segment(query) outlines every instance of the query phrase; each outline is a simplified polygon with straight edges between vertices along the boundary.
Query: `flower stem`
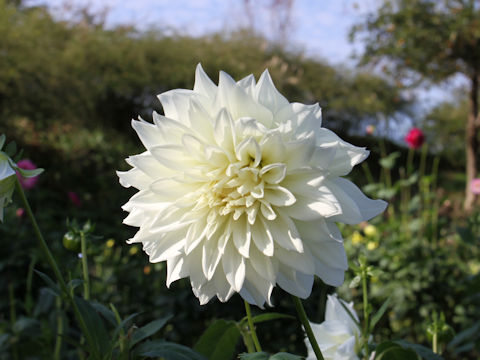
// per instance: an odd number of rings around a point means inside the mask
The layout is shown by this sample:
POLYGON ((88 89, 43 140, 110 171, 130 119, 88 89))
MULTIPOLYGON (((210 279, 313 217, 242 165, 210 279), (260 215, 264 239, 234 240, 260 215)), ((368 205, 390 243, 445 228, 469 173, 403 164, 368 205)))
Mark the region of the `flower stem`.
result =
POLYGON ((62 299, 58 296, 56 300, 57 320, 57 334, 55 344, 54 353, 53 358, 56 360, 60 360, 61 358, 61 353, 63 334, 63 317, 61 311, 62 313, 62 299))
POLYGON ((87 253, 86 242, 86 237, 84 232, 82 231, 80 234, 81 241, 82 265, 83 274, 84 286, 84 296, 85 300, 89 300, 90 298, 90 285, 88 269, 87 253))
POLYGON ((302 324, 304 328, 310 343, 317 358, 317 360, 325 360, 322 354, 319 346, 316 340, 309 321, 306 315, 305 310, 301 301, 298 297, 292 295, 293 300, 297 313, 302 324))
POLYGON ((252 338, 257 352, 261 352, 262 350, 261 346, 258 339, 255 329, 252 317, 251 312, 250 306, 248 302, 244 300, 245 306, 250 332, 252 338))
POLYGON ((368 340, 369 326, 370 328, 369 321, 368 296, 367 276, 366 269, 367 268, 366 263, 363 267, 361 276, 362 278, 363 306, 364 314, 364 320, 363 339, 365 355, 365 358, 368 359, 369 355, 368 340))

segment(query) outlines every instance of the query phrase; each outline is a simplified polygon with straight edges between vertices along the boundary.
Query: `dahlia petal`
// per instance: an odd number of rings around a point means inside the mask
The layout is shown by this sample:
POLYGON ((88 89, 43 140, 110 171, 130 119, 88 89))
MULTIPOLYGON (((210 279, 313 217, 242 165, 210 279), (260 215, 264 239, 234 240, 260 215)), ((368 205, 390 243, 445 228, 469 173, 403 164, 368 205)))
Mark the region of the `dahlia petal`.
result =
POLYGON ((162 178, 152 182, 148 189, 156 195, 160 195, 164 201, 171 201, 176 199, 186 194, 186 193, 198 190, 199 186, 197 183, 187 183, 187 184, 179 182, 176 178, 162 178))
POLYGON ((242 216, 236 221, 232 221, 232 227, 233 241, 238 251, 243 257, 248 258, 249 256, 249 252, 252 234, 251 232, 250 225, 247 221, 246 216, 242 216))
POLYGON ((193 135, 185 134, 182 138, 182 144, 184 148, 186 153, 192 158, 197 160, 201 162, 206 162, 205 155, 205 144, 200 139, 193 135))
POLYGON ((218 244, 214 241, 204 241, 202 249, 202 269, 207 280, 211 280, 220 261, 222 254, 221 248, 219 250, 218 244))
MULTIPOLYGON (((348 174, 356 164, 360 163, 368 157, 369 151, 364 148, 354 146, 344 141, 333 132, 322 127, 317 133, 317 145, 322 148, 331 148, 335 149, 334 155, 329 164, 323 166, 327 166, 330 173, 336 176, 344 176, 348 174)), ((322 155, 315 158, 318 161, 322 161, 322 155)))
POLYGON ((241 87, 249 96, 254 97, 255 88, 256 82, 254 76, 251 74, 238 81, 237 85, 241 87))
POLYGON ((287 266, 292 269, 305 274, 312 275, 315 273, 315 265, 313 257, 308 253, 303 253, 301 254, 295 251, 290 251, 286 250, 279 246, 275 251, 275 257, 283 266, 287 266))
POLYGON ((257 167, 261 160, 261 151, 259 146, 257 142, 253 138, 249 137, 244 140, 236 146, 236 153, 237 159, 241 161, 246 163, 250 163, 250 159, 253 159, 252 167, 257 167))
POLYGON ((182 171, 198 165, 198 162, 193 159, 185 153, 183 146, 179 145, 162 145, 151 148, 150 150, 154 158, 160 163, 169 169, 182 171))
POLYGON ((132 127, 136 132, 143 144, 147 149, 156 145, 157 145, 162 138, 162 135, 158 128, 155 125, 145 121, 139 117, 138 121, 132 119, 131 124, 132 127))
POLYGON ((286 155, 286 147, 279 134, 275 133, 269 133, 263 138, 260 144, 262 151, 262 162, 266 164, 283 163, 286 155))
POLYGON ((342 208, 342 213, 334 216, 329 220, 343 222, 349 224, 356 224, 370 219, 383 212, 388 204, 382 200, 373 200, 364 195, 360 189, 349 180, 342 178, 336 178, 338 179, 328 181, 328 186, 339 200, 340 205, 342 208))
POLYGON ((249 117, 255 119, 269 128, 272 123, 272 112, 249 96, 242 87, 238 86, 232 78, 227 74, 223 72, 220 72, 219 81, 216 104, 216 109, 226 108, 229 112, 234 120, 244 117, 249 117))
POLYGON ((309 221, 318 219, 322 217, 332 217, 341 213, 341 209, 336 199, 328 194, 324 194, 326 195, 320 199, 316 199, 312 200, 300 195, 296 195, 296 202, 292 206, 285 208, 286 213, 292 218, 298 220, 309 221))
POLYGON ((230 285, 234 288, 236 292, 240 291, 243 285, 245 278, 245 262, 244 258, 240 255, 235 247, 230 243, 225 247, 225 252, 222 258, 222 262, 223 268, 226 278, 230 285))
POLYGON ((214 119, 205 109, 202 105, 195 101, 190 104, 189 114, 190 124, 191 129, 197 134, 208 144, 214 143, 213 128, 214 123, 214 119))
POLYGON ((235 291, 226 280, 225 275, 220 267, 218 267, 213 278, 213 280, 216 290, 216 294, 219 300, 223 302, 224 302, 228 301, 235 292, 235 291))
POLYGON ((315 259, 315 273, 325 284, 337 287, 343 284, 344 281, 345 271, 344 269, 334 268, 328 266, 319 260, 315 259))
POLYGON ((214 136, 217 143, 219 147, 226 149, 229 151, 233 150, 235 147, 234 127, 232 118, 226 109, 222 108, 218 114, 215 121, 214 130, 214 136))
POLYGON ((311 252, 313 256, 326 265, 332 268, 342 269, 344 271, 348 269, 348 263, 343 243, 336 241, 325 241, 321 242, 308 242, 308 248, 311 252))
POLYGON ((327 221, 321 217, 320 219, 313 221, 303 221, 295 220, 295 223, 298 230, 303 241, 308 241, 308 243, 321 243, 331 241, 335 241, 343 244, 342 236, 337 226, 333 222, 327 221))
POLYGON ((194 91, 209 98, 213 101, 215 95, 217 91, 217 86, 215 85, 204 71, 201 65, 202 64, 198 64, 196 68, 195 77, 195 81, 193 91, 194 91))
POLYGON ((313 137, 291 142, 285 144, 286 148, 286 155, 285 162, 288 168, 287 173, 289 173, 293 170, 297 169, 309 163, 311 158, 314 153, 315 147, 315 141, 313 137))
POLYGON ((162 137, 163 141, 158 143, 180 143, 181 139, 184 134, 190 134, 191 132, 190 128, 176 120, 166 117, 155 112, 153 112, 153 119, 154 123, 162 137))
POLYGON ((273 256, 274 252, 274 243, 273 236, 268 226, 264 222, 261 218, 260 221, 256 221, 251 227, 252 233, 252 238, 255 245, 258 250, 267 256, 273 256))
POLYGON ((178 240, 183 238, 186 231, 180 230, 170 232, 156 241, 149 242, 143 243, 144 250, 149 256, 149 261, 153 263, 165 261, 170 258, 181 254, 180 250, 184 247, 185 240, 178 240))
POLYGON ((260 278, 254 269, 250 266, 246 266, 246 279, 244 284, 240 292, 240 295, 249 302, 262 308, 266 300, 270 305, 271 303, 270 299, 273 288, 273 284, 265 279, 261 277, 260 278))
POLYGON ((152 180, 149 176, 142 171, 136 168, 133 168, 127 171, 116 171, 118 178, 119 176, 119 181, 121 185, 128 188, 132 186, 139 190, 146 189, 150 184, 152 180))
POLYGON ((132 156, 131 156, 126 160, 128 164, 140 170, 151 178, 156 174, 160 174, 165 175, 174 174, 173 172, 164 166, 156 160, 152 153, 148 152, 144 152, 144 153, 132 156))
POLYGON ((256 86, 255 91, 255 97, 258 101, 260 103, 270 110, 275 114, 279 111, 278 110, 288 105, 289 103, 283 95, 281 95, 275 87, 267 69, 262 74, 256 86))
POLYGON ((178 255, 180 256, 170 257, 167 261, 167 274, 166 285, 168 289, 173 282, 186 277, 189 275, 188 270, 184 265, 184 259, 182 255, 178 255))
POLYGON ((281 267, 277 275, 277 284, 283 289, 287 292, 295 296, 305 299, 311 294, 311 290, 313 285, 314 275, 309 275, 303 274, 292 269, 281 267))
MULTIPOLYGON (((276 279, 275 269, 269 257, 265 257, 263 253, 259 251, 256 247, 252 247, 250 251, 250 255, 249 262, 258 275, 262 277, 271 283, 275 283, 276 279)), ((272 254, 273 256, 273 251, 272 254)))
POLYGON ((272 163, 263 167, 260 172, 260 175, 265 182, 269 184, 279 184, 285 178, 286 172, 286 165, 281 163, 272 163))
POLYGON ((269 228, 272 234, 272 236, 276 244, 283 248, 287 250, 293 250, 302 253, 303 251, 303 246, 302 241, 299 236, 298 232, 292 220, 287 216, 278 216, 275 220, 271 221, 269 228))
POLYGON ((195 96, 195 92, 191 90, 181 89, 177 89, 168 91, 159 95, 158 96, 163 108, 165 116, 174 120, 176 120, 183 124, 187 125, 188 117, 188 111, 190 104, 191 98, 195 96))
POLYGON ((264 200, 271 204, 275 206, 286 207, 294 204, 296 200, 295 196, 287 189, 281 186, 277 185, 270 185, 265 187, 264 194, 264 200))
POLYGON ((206 237, 207 227, 204 226, 205 222, 203 221, 197 221, 189 226, 186 234, 185 249, 185 254, 187 255, 193 251, 202 241, 206 237))
POLYGON ((321 116, 321 110, 318 104, 310 105, 306 105, 298 103, 291 103, 280 109, 275 115, 275 122, 283 126, 279 127, 283 133, 289 134, 294 132, 296 138, 301 139, 307 137, 311 137, 317 130, 321 128, 322 121, 321 116))

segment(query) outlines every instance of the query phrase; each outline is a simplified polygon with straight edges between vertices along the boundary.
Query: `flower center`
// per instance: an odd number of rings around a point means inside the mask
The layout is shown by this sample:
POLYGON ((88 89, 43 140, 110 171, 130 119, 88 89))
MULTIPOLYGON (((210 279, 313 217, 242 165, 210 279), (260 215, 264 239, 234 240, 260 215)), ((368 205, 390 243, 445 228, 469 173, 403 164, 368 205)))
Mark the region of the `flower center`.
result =
POLYGON ((233 219, 237 220, 240 216, 246 212, 253 221, 256 216, 260 203, 258 201, 264 197, 264 190, 265 182, 262 178, 260 163, 255 166, 255 162, 252 161, 247 164, 240 162, 230 165, 227 169, 224 178, 214 182, 211 193, 211 198, 210 207, 216 207, 219 215, 223 215, 233 214, 233 219))

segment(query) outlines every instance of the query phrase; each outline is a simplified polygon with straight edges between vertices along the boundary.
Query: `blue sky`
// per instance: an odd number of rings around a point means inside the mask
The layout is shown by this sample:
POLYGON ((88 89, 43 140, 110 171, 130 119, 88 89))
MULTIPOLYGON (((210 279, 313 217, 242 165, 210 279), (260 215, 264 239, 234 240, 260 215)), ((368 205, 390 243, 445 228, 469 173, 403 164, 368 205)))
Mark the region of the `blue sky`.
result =
MULTIPOLYGON (((95 10, 108 9, 107 24, 114 25, 121 23, 130 23, 142 29, 153 25, 162 29, 173 29, 182 33, 196 36, 212 32, 233 30, 241 26, 251 25, 253 20, 254 27, 268 37, 274 38, 273 24, 278 17, 274 16, 267 6, 272 0, 250 0, 251 18, 246 15, 244 0, 97 0, 29 0, 26 4, 47 4, 55 14, 60 14, 67 4, 86 5, 95 10)), ((363 15, 369 10, 374 10, 377 0, 293 0, 291 11, 291 25, 288 29, 288 43, 293 49, 303 51, 310 56, 320 57, 332 63, 352 63, 350 57, 355 47, 347 39, 348 32, 352 25, 361 20, 363 15)), ((361 48, 358 44, 357 50, 361 48)))

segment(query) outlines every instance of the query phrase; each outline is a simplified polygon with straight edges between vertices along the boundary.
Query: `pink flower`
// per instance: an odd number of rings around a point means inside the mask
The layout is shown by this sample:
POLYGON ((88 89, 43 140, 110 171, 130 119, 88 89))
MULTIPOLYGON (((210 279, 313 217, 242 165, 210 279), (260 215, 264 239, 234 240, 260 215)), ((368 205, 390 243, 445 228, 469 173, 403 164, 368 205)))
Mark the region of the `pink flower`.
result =
POLYGON ((367 125, 365 129, 366 134, 368 135, 372 135, 375 131, 375 126, 373 125, 367 125))
POLYGON ((82 202, 80 198, 76 192, 70 191, 68 192, 68 196, 71 202, 78 208, 82 206, 82 202))
POLYGON ((470 189, 472 193, 476 195, 480 195, 480 178, 476 178, 472 180, 470 184, 470 189))
POLYGON ((423 132, 418 128, 414 128, 409 131, 405 138, 405 142, 407 143, 409 147, 414 149, 418 149, 423 145, 425 138, 423 132))
POLYGON ((25 212, 26 211, 22 208, 18 208, 16 211, 16 215, 18 218, 22 218, 24 216, 25 212))
MULTIPOLYGON (((29 178, 27 178, 23 177, 17 170, 17 176, 22 187, 26 190, 32 189, 37 184, 38 180, 38 176, 36 176, 29 178)), ((23 159, 18 162, 17 161, 17 166, 22 169, 28 170, 32 170, 37 169, 37 167, 31 160, 27 159, 23 159)))

